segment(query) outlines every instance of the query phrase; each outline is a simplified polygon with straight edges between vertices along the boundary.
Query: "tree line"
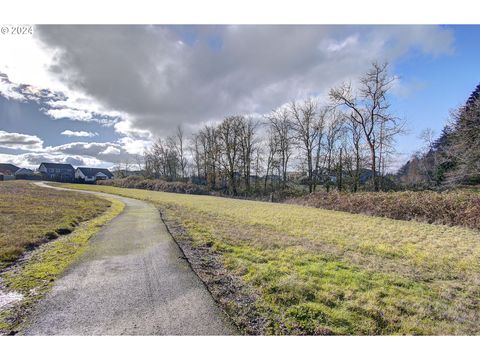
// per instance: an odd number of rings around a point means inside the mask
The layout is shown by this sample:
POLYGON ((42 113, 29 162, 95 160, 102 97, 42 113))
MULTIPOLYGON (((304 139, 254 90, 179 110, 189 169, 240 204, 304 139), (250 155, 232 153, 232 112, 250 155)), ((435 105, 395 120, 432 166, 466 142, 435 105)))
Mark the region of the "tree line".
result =
POLYGON ((403 122, 391 113, 388 96, 395 79, 388 73, 388 64, 373 63, 369 70, 358 79, 357 86, 345 83, 331 89, 326 100, 322 103, 315 98, 299 101, 295 100, 263 116, 261 120, 242 115, 226 116, 220 123, 203 126, 199 131, 187 137, 180 125, 175 134, 165 139, 159 139, 145 152, 143 170, 145 177, 169 180, 190 180, 216 190, 224 190, 233 195, 263 193, 285 190, 293 184, 313 192, 321 185, 328 191, 333 188, 355 192, 362 188, 378 191, 386 186, 384 182, 389 162, 395 151, 395 138, 403 129, 403 122))
POLYGON ((452 111, 449 122, 442 131, 439 137, 435 140, 432 130, 428 129, 423 132, 421 136, 425 143, 424 148, 416 154, 400 169, 398 174, 403 184, 408 187, 428 188, 449 187, 461 185, 469 185, 480 184, 480 83, 471 94, 464 105, 452 111))

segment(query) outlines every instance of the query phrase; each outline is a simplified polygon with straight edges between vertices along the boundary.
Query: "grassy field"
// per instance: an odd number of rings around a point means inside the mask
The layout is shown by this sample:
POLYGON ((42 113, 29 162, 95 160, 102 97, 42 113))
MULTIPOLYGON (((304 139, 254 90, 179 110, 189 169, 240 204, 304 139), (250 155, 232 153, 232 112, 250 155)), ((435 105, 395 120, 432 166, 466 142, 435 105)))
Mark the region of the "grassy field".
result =
POLYGON ((13 293, 21 295, 22 299, 11 306, 0 308, 0 335, 14 333, 27 323, 33 304, 41 298, 54 283, 55 279, 63 273, 87 248, 90 238, 99 231, 101 227, 120 213, 125 205, 117 200, 106 200, 94 196, 39 187, 29 182, 14 181, 0 184, 1 213, 0 222, 0 251, 7 260, 3 262, 3 266, 12 265, 3 270, 0 275, 0 290, 6 293, 13 293), (56 238, 60 233, 65 235, 34 249, 20 262, 10 263, 33 245, 38 245, 48 238, 56 238), (13 247, 15 251, 8 251, 13 247), (12 244, 4 247, 3 244, 12 244))
POLYGON ((50 239, 56 238, 60 235, 70 233, 76 225, 83 221, 93 218, 106 210, 110 205, 110 201, 93 196, 70 192, 62 192, 54 189, 42 188, 26 181, 10 181, 8 182, 0 182, 0 269, 18 259, 24 251, 50 239))
POLYGON ((266 324, 262 332, 269 334, 480 334, 480 232, 471 229, 389 219, 292 205, 247 201, 205 196, 186 195, 102 186, 67 185, 76 188, 84 188, 136 198, 153 202, 165 211, 168 217, 177 219, 188 234, 195 246, 207 246, 220 255, 227 270, 242 279, 257 297, 257 307, 266 324))

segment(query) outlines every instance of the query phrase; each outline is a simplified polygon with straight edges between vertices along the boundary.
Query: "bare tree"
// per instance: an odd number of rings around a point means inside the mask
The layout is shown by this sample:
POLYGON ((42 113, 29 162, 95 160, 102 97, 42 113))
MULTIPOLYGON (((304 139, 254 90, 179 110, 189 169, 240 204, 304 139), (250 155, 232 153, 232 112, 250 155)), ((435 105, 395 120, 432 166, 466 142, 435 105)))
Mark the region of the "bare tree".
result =
POLYGON ((197 171, 197 176, 204 179, 209 187, 210 189, 215 189, 217 185, 217 175, 219 168, 220 156, 219 131, 213 126, 205 125, 198 133, 193 135, 193 144, 192 149, 194 153, 193 157, 197 171))
POLYGON ((320 179, 323 172, 320 161, 321 157, 321 151, 323 147, 323 140, 325 133, 326 122, 328 116, 331 112, 328 107, 325 106, 320 109, 317 123, 316 128, 318 133, 317 140, 317 145, 316 149, 314 177, 313 190, 315 191, 319 179, 320 179))
POLYGON ((254 153, 255 173, 255 182, 254 186, 256 191, 260 190, 259 189, 259 176, 262 170, 262 147, 258 145, 255 149, 254 153))
POLYGON ((360 182, 360 177, 363 160, 362 151, 362 132, 360 124, 352 119, 351 117, 346 117, 346 134, 350 133, 350 145, 351 151, 346 151, 346 161, 348 169, 353 181, 353 185, 352 188, 353 192, 357 192, 359 188, 360 182), (349 159, 348 153, 351 153, 351 159, 349 159))
POLYGON ((135 155, 134 156, 135 164, 139 173, 141 176, 145 176, 145 168, 144 166, 145 164, 143 155, 137 154, 135 155))
POLYGON ((202 167, 202 163, 201 158, 202 160, 201 147, 201 135, 199 134, 193 134, 191 138, 191 144, 189 148, 190 150, 194 165, 194 173, 197 178, 201 178, 202 167))
POLYGON ((169 137, 166 142, 159 138, 155 141, 150 150, 146 151, 144 155, 146 172, 149 177, 157 178, 164 178, 168 180, 173 180, 177 178, 180 170, 180 163, 178 154, 176 150, 175 138, 169 137))
MULTIPOLYGON (((267 183, 269 178, 272 180, 273 176, 273 170, 276 166, 275 156, 278 152, 278 145, 279 141, 277 133, 273 131, 269 133, 267 144, 267 152, 266 171, 264 181, 264 191, 266 194, 267 188, 267 183)), ((272 186, 273 182, 271 180, 272 186)))
POLYGON ((240 149, 241 128, 243 117, 241 116, 231 116, 226 118, 225 118, 218 128, 219 136, 223 157, 223 166, 228 179, 230 191, 234 196, 238 195, 236 178, 239 165, 238 165, 240 149))
POLYGON ((338 140, 341 134, 342 128, 342 115, 338 111, 332 110, 331 115, 328 122, 326 126, 325 143, 325 156, 326 178, 325 185, 328 193, 331 185, 331 173, 333 169, 334 165, 334 153, 336 149, 338 140))
POLYGON ((186 177, 186 173, 187 161, 185 154, 185 144, 184 133, 183 129, 181 125, 177 125, 176 132, 175 136, 176 138, 174 143, 175 149, 178 155, 180 165, 181 173, 181 177, 184 178, 186 177))
MULTIPOLYGON (((383 64, 373 63, 371 68, 364 76, 360 78, 360 88, 357 94, 354 92, 350 84, 345 84, 330 91, 330 98, 336 102, 336 104, 342 106, 350 111, 349 115, 351 119, 359 124, 370 150, 370 158, 372 174, 373 189, 378 192, 379 186, 377 176, 378 171, 377 166, 378 153, 383 154, 384 148, 402 128, 402 124, 399 123, 399 119, 388 112, 390 105, 387 99, 387 95, 393 83, 394 78, 388 76, 388 63, 383 64)), ((381 165, 381 157, 379 162, 381 165)))
POLYGON ((318 107, 316 102, 312 99, 309 99, 301 103, 294 101, 292 101, 289 108, 292 118, 292 128, 296 139, 301 149, 304 153, 307 170, 309 193, 313 192, 314 186, 314 158, 315 150, 318 145, 317 141, 320 133, 320 127, 318 123, 317 115, 318 107))
POLYGON ((239 120, 240 133, 239 134, 240 138, 239 140, 241 160, 245 185, 245 189, 247 193, 251 193, 251 186, 250 182, 253 153, 254 153, 257 140, 255 136, 259 123, 254 121, 249 118, 240 117, 239 120))
POLYGON ((278 152, 279 156, 279 162, 282 179, 282 187, 286 188, 287 178, 288 164, 293 151, 294 140, 292 132, 293 132, 292 124, 290 118, 290 114, 288 109, 284 107, 271 113, 267 117, 269 123, 270 131, 276 134, 278 152))
POLYGON ((113 170, 116 176, 120 178, 124 178, 130 175, 131 167, 130 160, 127 156, 125 158, 119 161, 114 165, 113 170))

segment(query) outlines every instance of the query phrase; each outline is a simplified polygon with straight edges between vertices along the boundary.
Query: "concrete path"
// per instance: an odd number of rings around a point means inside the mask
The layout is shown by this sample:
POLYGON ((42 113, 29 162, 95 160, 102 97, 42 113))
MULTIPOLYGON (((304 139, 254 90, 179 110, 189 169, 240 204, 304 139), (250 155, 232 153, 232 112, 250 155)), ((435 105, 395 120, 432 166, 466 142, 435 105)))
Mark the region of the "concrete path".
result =
POLYGON ((55 284, 46 297, 37 304, 31 320, 31 325, 23 333, 27 335, 224 335, 235 334, 235 329, 217 305, 202 283, 191 269, 161 220, 157 209, 151 204, 138 200, 111 195, 95 193, 102 196, 119 199, 126 204, 125 211, 109 223, 92 239, 88 250, 55 284))

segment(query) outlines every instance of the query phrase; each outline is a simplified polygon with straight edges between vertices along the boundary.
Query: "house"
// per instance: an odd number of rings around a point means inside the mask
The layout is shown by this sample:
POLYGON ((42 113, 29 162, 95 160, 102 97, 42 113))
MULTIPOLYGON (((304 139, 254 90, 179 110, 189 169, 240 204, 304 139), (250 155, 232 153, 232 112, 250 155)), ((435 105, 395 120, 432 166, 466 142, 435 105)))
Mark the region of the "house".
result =
POLYGON ((103 168, 96 168, 78 167, 75 172, 75 180, 82 182, 94 182, 98 180, 104 180, 113 178, 113 174, 107 169, 103 168))
POLYGON ((33 171, 33 170, 25 168, 21 168, 15 172, 15 179, 32 180, 41 180, 42 176, 38 173, 33 171))
POLYGON ((73 182, 75 178, 75 170, 72 165, 68 164, 48 163, 40 163, 38 170, 41 174, 43 179, 46 180, 65 182, 73 182))
POLYGON ((287 180, 292 182, 296 182, 300 180, 304 175, 305 177, 305 173, 301 171, 288 171, 287 174, 287 180))
POLYGON ((18 171, 20 168, 14 165, 5 163, 0 163, 0 173, 4 175, 14 175, 16 171, 18 171))
POLYGON ((16 171, 14 175, 17 177, 18 176, 30 176, 34 174, 34 171, 26 168, 20 168, 20 169, 16 171))

